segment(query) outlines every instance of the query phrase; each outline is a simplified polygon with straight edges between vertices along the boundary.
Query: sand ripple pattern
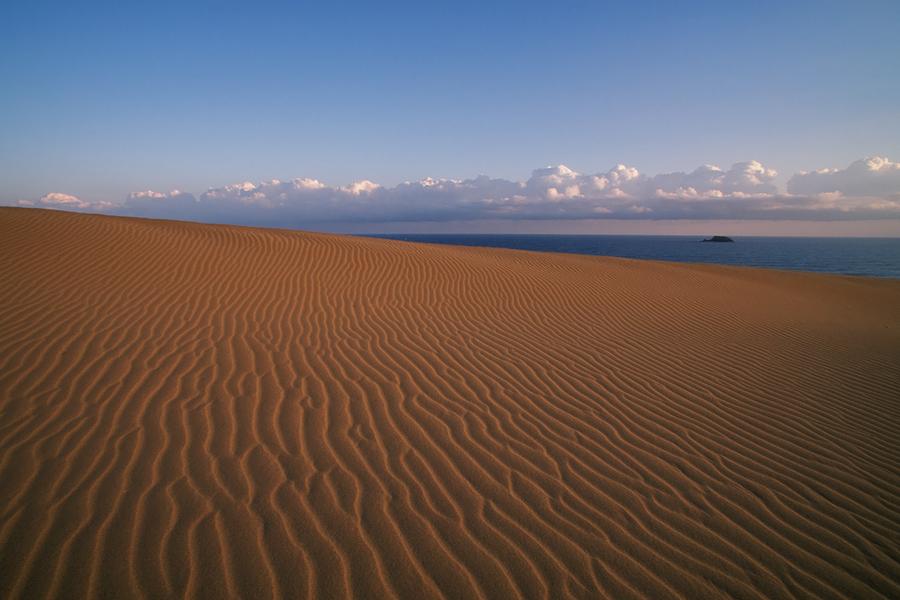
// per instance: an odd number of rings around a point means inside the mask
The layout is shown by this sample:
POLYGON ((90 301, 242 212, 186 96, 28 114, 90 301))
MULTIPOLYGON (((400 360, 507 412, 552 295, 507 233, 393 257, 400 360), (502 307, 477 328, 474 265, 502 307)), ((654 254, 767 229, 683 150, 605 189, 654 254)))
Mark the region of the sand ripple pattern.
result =
POLYGON ((217 598, 781 598, 900 598, 900 282, 855 278, 404 243, 293 232, 91 216, 25 209, 0 209, 0 597, 217 598))

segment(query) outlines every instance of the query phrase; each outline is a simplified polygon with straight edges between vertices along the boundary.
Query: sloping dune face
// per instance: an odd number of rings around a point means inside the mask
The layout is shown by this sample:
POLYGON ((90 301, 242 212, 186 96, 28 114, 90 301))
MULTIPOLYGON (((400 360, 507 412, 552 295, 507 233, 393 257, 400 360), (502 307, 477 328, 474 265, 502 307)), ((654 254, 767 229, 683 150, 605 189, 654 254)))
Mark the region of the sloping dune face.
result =
POLYGON ((900 597, 900 282, 405 243, 291 232, 100 217, 21 209, 0 209, 0 589, 1 597, 500 598, 900 597))

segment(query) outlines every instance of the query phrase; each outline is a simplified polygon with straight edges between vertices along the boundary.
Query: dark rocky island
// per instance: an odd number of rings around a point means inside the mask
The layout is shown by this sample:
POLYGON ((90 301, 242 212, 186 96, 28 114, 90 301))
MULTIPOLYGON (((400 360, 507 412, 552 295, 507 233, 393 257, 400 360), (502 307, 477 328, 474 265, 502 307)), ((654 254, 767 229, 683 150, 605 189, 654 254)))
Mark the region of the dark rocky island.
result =
POLYGON ((718 235, 702 240, 702 242, 734 243, 734 240, 732 238, 725 236, 719 236, 718 235))

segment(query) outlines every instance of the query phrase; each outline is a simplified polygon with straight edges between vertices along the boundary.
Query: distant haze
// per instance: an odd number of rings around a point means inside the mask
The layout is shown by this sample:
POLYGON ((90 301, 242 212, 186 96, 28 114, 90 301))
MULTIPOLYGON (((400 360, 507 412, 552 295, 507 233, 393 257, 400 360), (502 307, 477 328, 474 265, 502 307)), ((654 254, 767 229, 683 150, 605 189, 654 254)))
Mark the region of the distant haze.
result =
POLYGON ((900 220, 846 221, 761 221, 677 220, 642 221, 604 220, 595 219, 574 222, 568 221, 522 221, 444 222, 367 224, 363 226, 338 225, 329 230, 350 233, 432 233, 563 234, 656 235, 684 235, 705 237, 716 234, 739 236, 866 237, 900 237, 900 220))

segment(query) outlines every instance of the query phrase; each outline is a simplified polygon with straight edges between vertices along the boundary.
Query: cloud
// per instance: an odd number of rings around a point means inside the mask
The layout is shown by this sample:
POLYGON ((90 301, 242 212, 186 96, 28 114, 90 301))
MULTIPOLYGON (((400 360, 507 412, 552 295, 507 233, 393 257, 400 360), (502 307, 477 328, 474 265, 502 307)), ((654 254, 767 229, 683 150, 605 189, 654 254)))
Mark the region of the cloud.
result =
POLYGON ((76 196, 58 192, 52 192, 46 194, 36 201, 22 200, 18 201, 17 205, 44 208, 68 210, 82 209, 93 209, 101 207, 99 203, 94 203, 82 200, 76 196))
POLYGON ((195 197, 191 194, 176 190, 165 193, 148 190, 139 192, 134 192, 128 195, 123 204, 114 208, 113 213, 129 216, 138 216, 158 218, 193 220, 203 220, 195 197))
POLYGON ((633 166, 619 164, 605 172, 584 175, 562 164, 534 170, 526 181, 516 181, 480 176, 469 179, 424 179, 387 188, 367 179, 336 187, 311 178, 237 183, 207 190, 198 196, 177 190, 165 193, 152 191, 131 193, 121 204, 92 203, 62 193, 48 194, 30 205, 105 212, 125 215, 254 225, 296 227, 343 223, 502 220, 649 219, 810 219, 815 220, 900 218, 900 164, 878 157, 855 162, 844 170, 835 169, 796 174, 790 179, 787 192, 779 191, 774 182, 778 172, 756 161, 739 162, 726 169, 708 164, 691 171, 645 175, 633 166))
POLYGON ((368 180, 362 180, 351 184, 343 189, 353 195, 367 194, 372 192, 381 187, 380 185, 368 180))
POLYGON ((703 198, 722 198, 730 195, 740 197, 748 195, 770 195, 776 193, 776 188, 772 182, 777 175, 777 171, 765 167, 757 161, 749 161, 735 164, 726 171, 714 165, 704 165, 689 173, 680 172, 658 175, 651 179, 654 190, 659 196, 666 197, 703 198))
POLYGON ((809 195, 840 193, 844 196, 867 197, 892 196, 896 198, 900 193, 900 163, 894 162, 885 157, 875 156, 853 162, 846 169, 821 169, 811 172, 796 173, 788 182, 787 188, 790 193, 809 195))

